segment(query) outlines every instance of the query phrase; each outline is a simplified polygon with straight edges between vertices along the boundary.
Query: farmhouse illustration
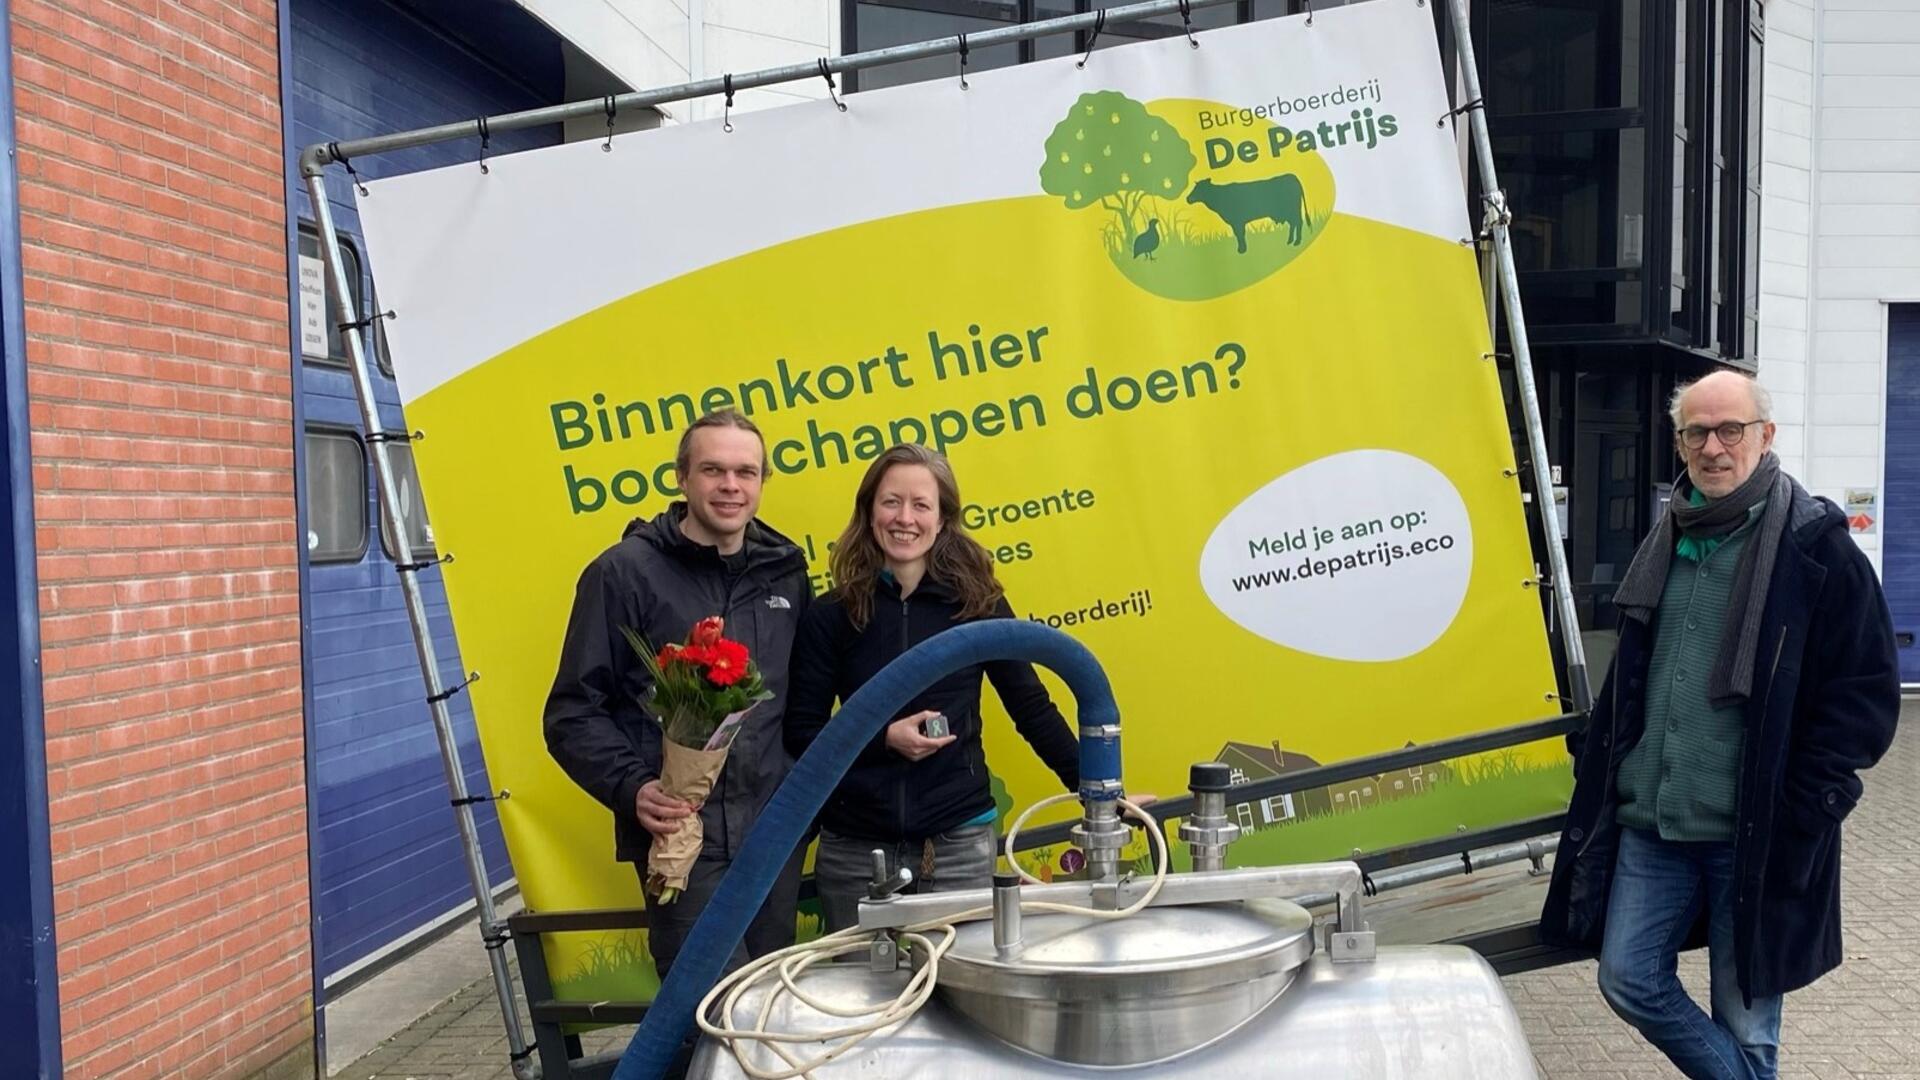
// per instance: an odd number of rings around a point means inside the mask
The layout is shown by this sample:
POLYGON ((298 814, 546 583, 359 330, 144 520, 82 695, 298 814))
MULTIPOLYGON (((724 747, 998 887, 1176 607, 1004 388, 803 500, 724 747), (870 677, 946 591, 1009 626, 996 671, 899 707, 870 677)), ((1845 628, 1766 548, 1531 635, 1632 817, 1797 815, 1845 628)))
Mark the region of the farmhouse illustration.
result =
MULTIPOLYGON (((1436 763, 1391 771, 1322 787, 1235 804, 1230 810, 1243 829, 1256 830, 1308 817, 1352 811, 1387 801, 1423 794, 1455 779, 1454 769, 1445 763, 1436 763)), ((1228 741, 1217 754, 1215 760, 1231 766, 1234 784, 1262 781, 1322 764, 1308 755, 1285 750, 1279 740, 1265 745, 1228 741)))

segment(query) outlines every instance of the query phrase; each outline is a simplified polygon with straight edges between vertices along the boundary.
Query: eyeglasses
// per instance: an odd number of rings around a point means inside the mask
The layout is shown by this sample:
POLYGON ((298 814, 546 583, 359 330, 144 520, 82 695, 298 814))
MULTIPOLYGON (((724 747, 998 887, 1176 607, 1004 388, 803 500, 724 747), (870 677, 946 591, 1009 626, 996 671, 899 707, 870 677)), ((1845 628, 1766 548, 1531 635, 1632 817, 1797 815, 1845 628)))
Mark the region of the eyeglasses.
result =
POLYGON ((1704 447, 1709 434, 1713 434, 1724 448, 1738 445, 1743 439, 1747 427, 1768 422, 1763 419, 1743 422, 1727 422, 1713 427, 1691 426, 1680 429, 1677 437, 1687 449, 1698 450, 1704 447))

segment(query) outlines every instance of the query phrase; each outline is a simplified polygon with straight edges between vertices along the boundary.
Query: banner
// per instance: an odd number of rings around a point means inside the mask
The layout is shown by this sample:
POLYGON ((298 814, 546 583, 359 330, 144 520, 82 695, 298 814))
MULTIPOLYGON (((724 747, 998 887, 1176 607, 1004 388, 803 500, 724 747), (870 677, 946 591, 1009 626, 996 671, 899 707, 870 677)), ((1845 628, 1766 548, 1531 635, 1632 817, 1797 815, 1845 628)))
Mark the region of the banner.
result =
MULTIPOLYGON (((444 573, 485 752, 515 868, 530 907, 549 910, 638 904, 636 875, 611 861, 609 813, 575 788, 546 755, 539 723, 577 575, 634 517, 658 514, 676 495, 672 463, 679 434, 700 411, 735 406, 763 428, 773 460, 761 517, 803 545, 820 591, 864 465, 895 441, 920 441, 951 456, 967 500, 963 524, 992 552, 1016 613, 1076 635, 1107 667, 1122 710, 1128 789, 1178 795, 1193 761, 1226 760, 1248 780, 1557 714, 1556 688, 1476 265, 1431 11, 1411 0, 1382 0, 1293 18, 1095 52, 1082 70, 1072 58, 851 96, 698 124, 562 146, 370 183, 359 205, 383 302, 398 313, 385 327, 436 537, 458 559, 444 573)), ((1555 746, 1398 772, 1234 808, 1249 833, 1231 852, 1241 865, 1327 857, 1562 809, 1571 777, 1555 746)), ((638 939, 614 935, 561 944, 552 955, 560 994, 577 998, 631 997, 650 976, 638 939)), ((1003 810, 1058 790, 988 693, 988 757, 1003 810)), ((1031 857, 1056 873, 1061 850, 1031 857)))

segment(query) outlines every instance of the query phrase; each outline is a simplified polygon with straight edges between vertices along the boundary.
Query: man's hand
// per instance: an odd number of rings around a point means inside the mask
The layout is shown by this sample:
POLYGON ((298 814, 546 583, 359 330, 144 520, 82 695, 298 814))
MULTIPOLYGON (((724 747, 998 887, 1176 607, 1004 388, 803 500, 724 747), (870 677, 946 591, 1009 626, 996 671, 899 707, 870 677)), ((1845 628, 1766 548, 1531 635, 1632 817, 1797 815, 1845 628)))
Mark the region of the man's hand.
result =
POLYGON ((656 836, 664 837, 671 836, 679 830, 682 820, 696 811, 698 807, 666 795, 657 779, 649 781, 639 789, 636 798, 636 814, 643 827, 656 836))
POLYGON ((937 715, 936 711, 925 710, 892 722, 885 731, 885 744, 895 752, 911 761, 918 762, 955 741, 957 736, 950 734, 940 738, 929 738, 921 730, 921 725, 927 718, 937 715))

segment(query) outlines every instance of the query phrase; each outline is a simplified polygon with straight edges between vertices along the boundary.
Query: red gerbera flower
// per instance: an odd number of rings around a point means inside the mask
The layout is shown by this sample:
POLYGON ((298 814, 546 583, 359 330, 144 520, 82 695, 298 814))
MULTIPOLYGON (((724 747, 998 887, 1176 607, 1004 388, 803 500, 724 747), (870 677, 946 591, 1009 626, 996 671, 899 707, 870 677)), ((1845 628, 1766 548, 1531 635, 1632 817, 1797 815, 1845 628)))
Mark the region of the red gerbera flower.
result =
POLYGON ((746 675, 750 653, 744 644, 722 638, 716 641, 707 652, 707 664, 706 679, 715 685, 723 687, 730 686, 746 675))

